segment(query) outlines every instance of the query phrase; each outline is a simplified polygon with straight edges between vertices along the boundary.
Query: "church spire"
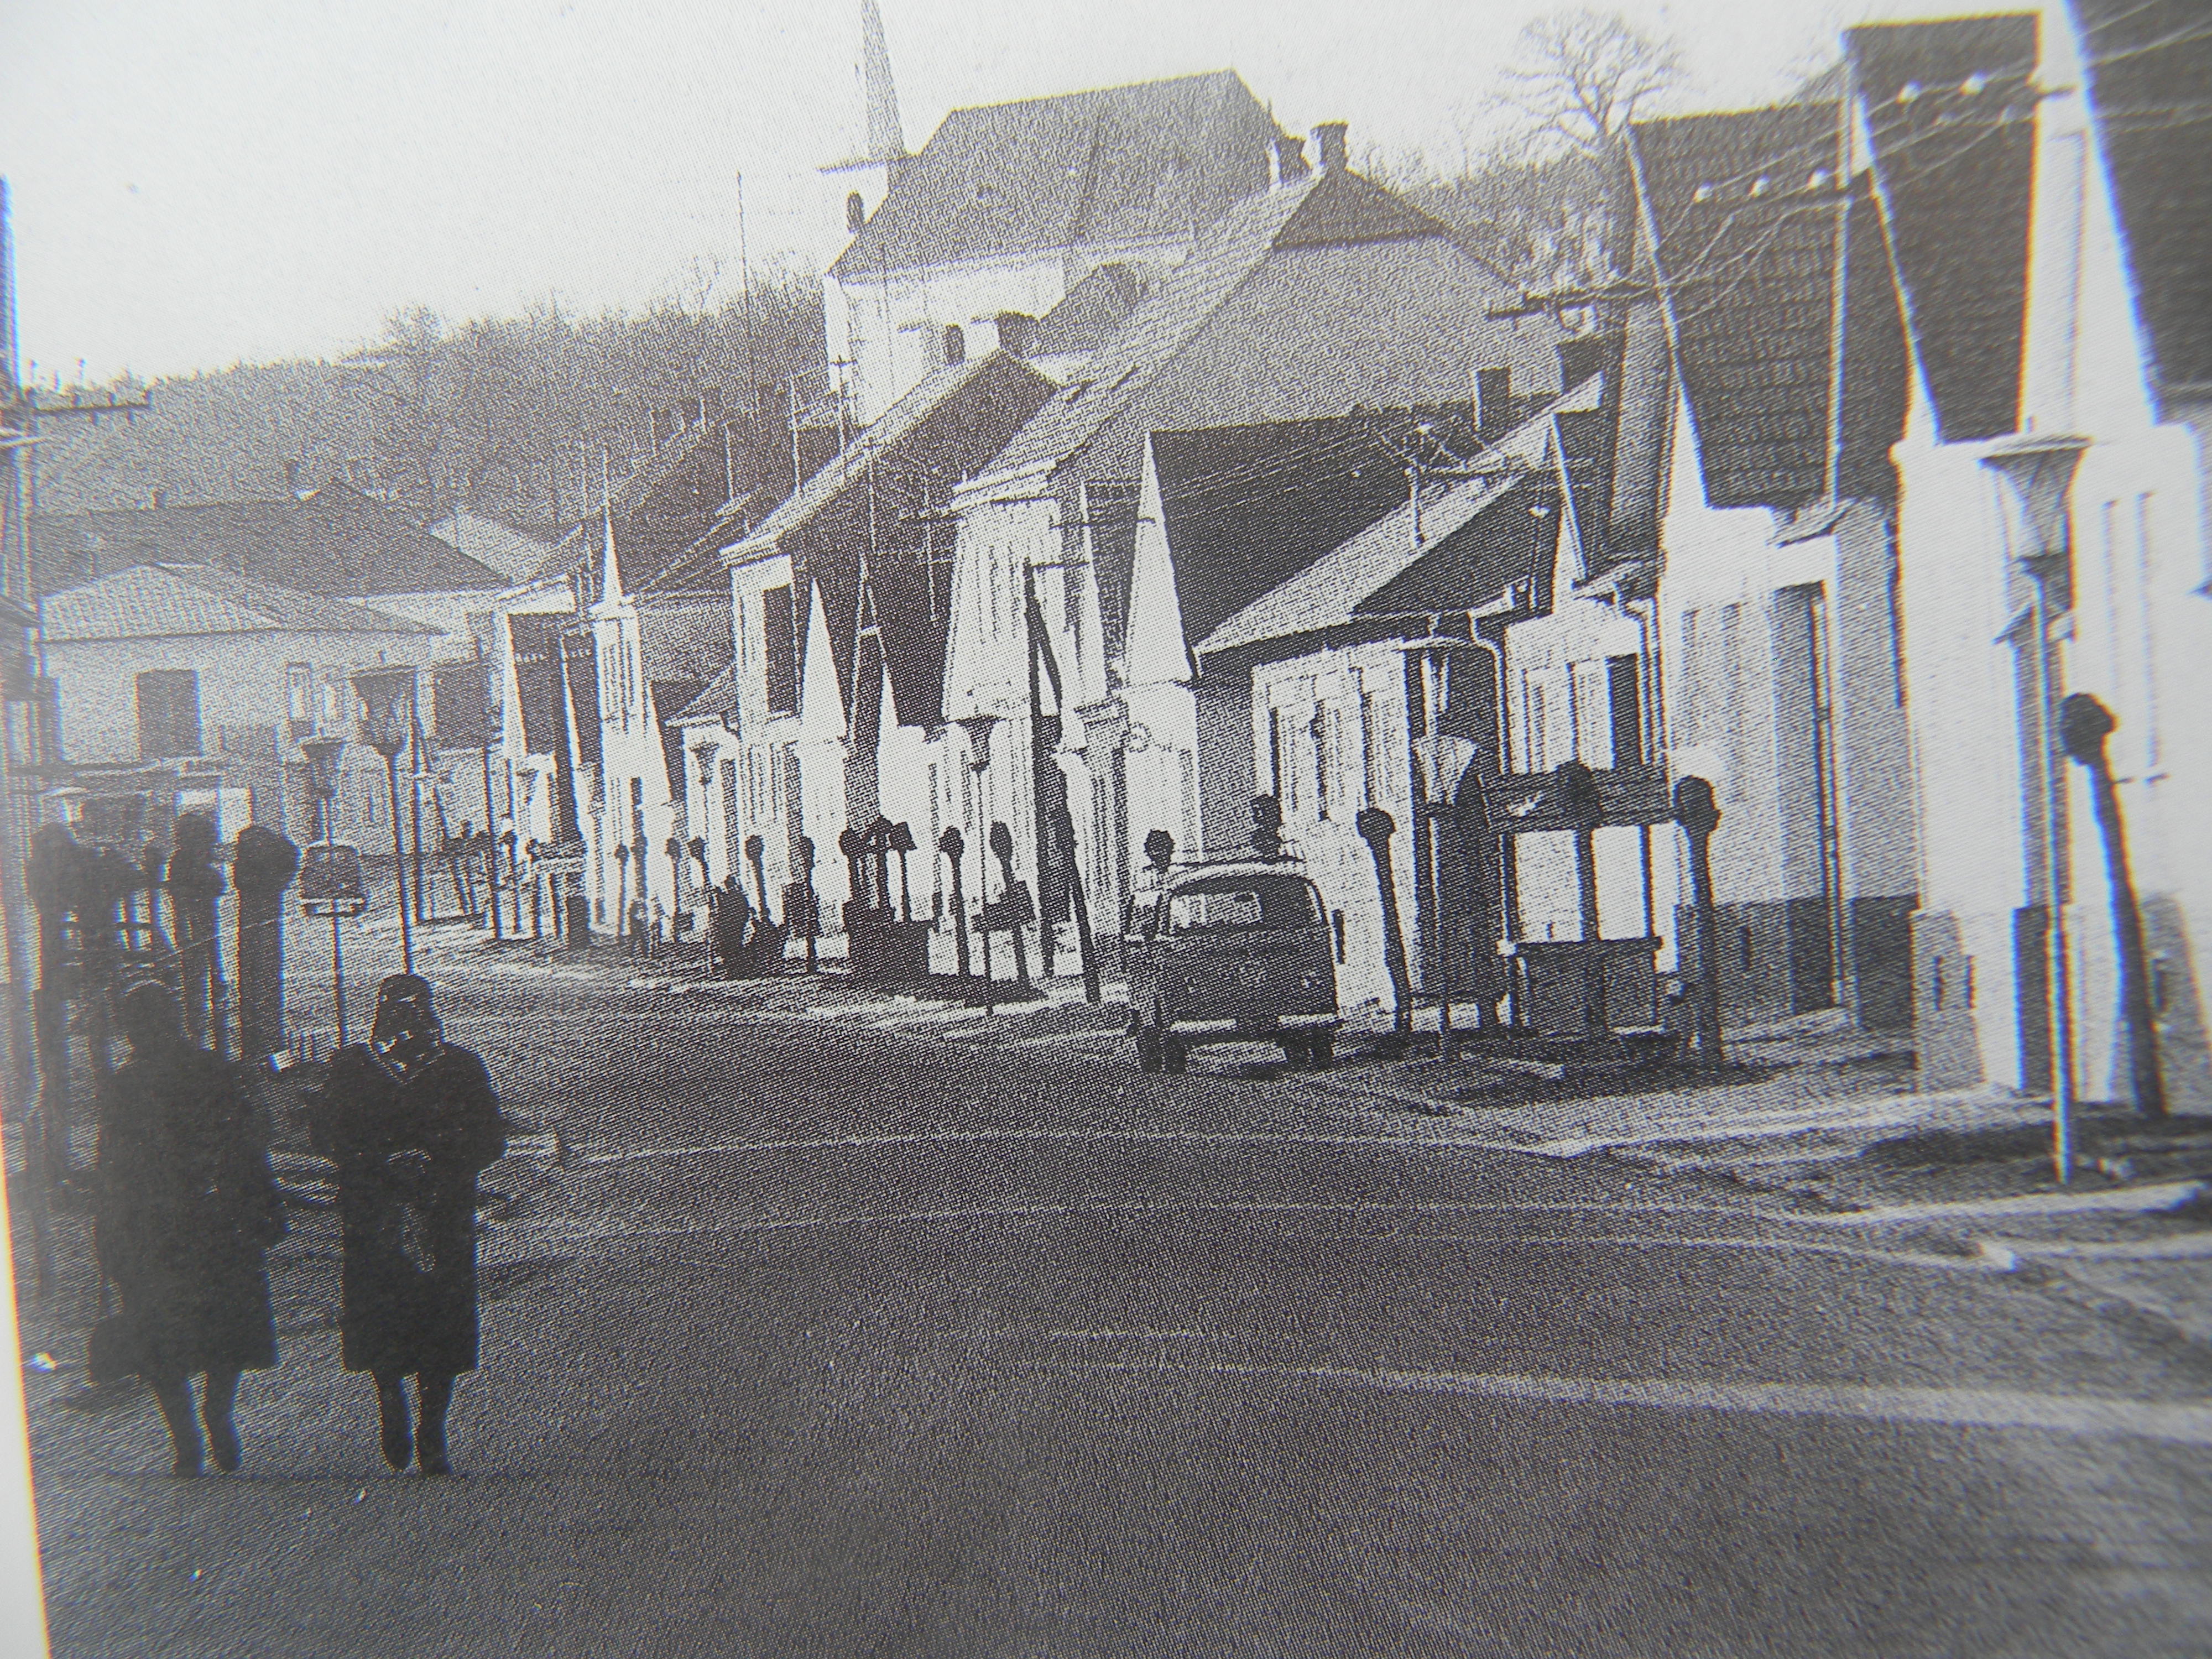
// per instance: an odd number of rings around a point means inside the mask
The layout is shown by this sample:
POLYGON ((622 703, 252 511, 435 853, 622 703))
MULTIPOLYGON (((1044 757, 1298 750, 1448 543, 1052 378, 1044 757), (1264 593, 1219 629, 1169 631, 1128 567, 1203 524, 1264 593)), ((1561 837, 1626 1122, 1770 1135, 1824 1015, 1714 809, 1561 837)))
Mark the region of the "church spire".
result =
POLYGON ((859 67, 865 102, 866 160, 881 162, 902 160, 907 155, 884 26, 877 0, 860 0, 861 27, 861 54, 859 67))

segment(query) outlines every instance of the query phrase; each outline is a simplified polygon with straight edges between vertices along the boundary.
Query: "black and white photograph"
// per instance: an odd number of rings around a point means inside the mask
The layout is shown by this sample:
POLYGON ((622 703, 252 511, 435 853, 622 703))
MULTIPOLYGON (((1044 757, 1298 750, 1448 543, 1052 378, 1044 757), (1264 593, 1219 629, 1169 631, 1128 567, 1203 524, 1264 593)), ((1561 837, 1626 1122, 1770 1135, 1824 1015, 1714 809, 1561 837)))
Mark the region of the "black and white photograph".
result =
POLYGON ((2191 1659, 2212 1651, 2212 14, 2207 0, 0 0, 0 1646, 39 1659, 2191 1659))

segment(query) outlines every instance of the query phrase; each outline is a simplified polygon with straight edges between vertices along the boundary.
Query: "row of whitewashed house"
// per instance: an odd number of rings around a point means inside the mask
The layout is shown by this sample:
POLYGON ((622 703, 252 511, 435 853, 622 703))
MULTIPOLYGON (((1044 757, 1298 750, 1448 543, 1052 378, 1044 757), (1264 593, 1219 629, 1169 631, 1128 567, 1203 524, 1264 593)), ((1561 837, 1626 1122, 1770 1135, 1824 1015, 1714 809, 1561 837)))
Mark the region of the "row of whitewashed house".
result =
POLYGON ((811 878, 830 931, 852 890, 840 837, 886 818, 913 835, 912 907, 950 927, 946 829, 963 831, 969 907, 1000 890, 985 834, 1004 822, 1048 918, 1067 918, 1072 873, 1109 941, 1160 830, 1188 857, 1243 848, 1264 797, 1334 912, 1347 998, 1393 1001, 1376 866, 1358 814, 1385 808, 1415 990, 1501 986, 1498 959, 1585 929, 1572 836, 1538 827, 1498 842, 1499 906, 1480 915, 1448 826, 1422 809, 1468 766, 1492 805, 1542 803, 1541 778, 1575 759, 1601 776, 1595 911, 1602 936, 1657 943, 1623 955, 1613 1003, 1627 1024, 1662 1018, 1668 977, 1702 970, 1675 943, 1687 889, 1667 792, 1682 776, 1712 781, 1723 1008, 1738 1024, 1839 1008, 1870 1029, 1918 1028, 1927 1079, 2049 1090, 2055 1049, 2090 1098, 2131 1092, 2118 911, 2087 769, 2062 757, 2051 717, 2066 693, 2093 693, 2118 717, 2112 745, 2171 1098, 2212 1094, 2201 1026, 2211 762, 2190 690, 2211 643, 2200 415, 2210 370, 2206 155, 2172 111, 2204 110, 2205 54, 2170 3, 2082 0, 2047 12, 1852 29, 1843 69, 1786 106, 1640 123, 1631 131, 1638 247, 1630 282, 1532 305, 1440 223, 1348 168, 1341 126, 1316 129, 1315 166, 1231 74, 957 112, 910 158, 880 120, 857 174, 878 181, 824 286, 856 428, 699 429, 504 599, 505 744, 526 837, 580 845, 595 920, 611 930, 634 901, 696 917, 706 884, 736 876, 771 900, 811 878), (1068 805, 1073 870, 1051 830, 1055 799, 1068 805))

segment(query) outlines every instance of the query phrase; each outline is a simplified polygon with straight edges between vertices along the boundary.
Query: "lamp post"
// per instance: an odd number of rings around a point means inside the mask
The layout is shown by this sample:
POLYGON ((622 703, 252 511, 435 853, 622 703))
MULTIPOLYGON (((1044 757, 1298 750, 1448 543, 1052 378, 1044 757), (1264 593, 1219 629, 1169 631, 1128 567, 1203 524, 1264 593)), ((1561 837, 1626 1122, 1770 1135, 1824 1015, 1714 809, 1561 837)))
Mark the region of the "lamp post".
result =
POLYGON ((1453 1049, 1451 937, 1446 915, 1454 907, 1444 902, 1441 836, 1443 823, 1450 815, 1460 781, 1474 761, 1477 745, 1463 736, 1432 732, 1413 741, 1421 797, 1419 808, 1428 827, 1429 888, 1433 911, 1431 932, 1439 1012, 1439 1055, 1450 1060, 1453 1049))
POLYGON ((352 684, 365 709, 360 726, 362 740, 383 757, 386 765, 393 852, 395 889, 401 934, 404 972, 413 973, 404 847, 398 807, 398 756, 407 743, 413 714, 416 670, 410 666, 367 671, 352 675, 352 684))
MULTIPOLYGON (((957 722, 968 738, 969 766, 976 782, 976 801, 979 815, 974 838, 978 857, 978 906, 988 905, 988 884, 985 827, 991 822, 988 793, 989 749, 991 734, 1001 718, 998 714, 978 712, 961 718, 957 722)), ((987 1011, 992 1007, 994 974, 990 930, 987 923, 981 928, 982 966, 987 1011)))
POLYGON ((2036 787, 2041 791, 2044 894, 2053 1098, 2053 1160, 2057 1181, 2069 1182, 2074 1161, 2072 1121, 2075 1103, 2069 933, 2065 911, 2069 884, 2063 769, 2059 763, 2058 687, 2051 635, 2053 612, 2069 611, 2072 604, 2070 515, 2068 496, 2087 440, 2075 435, 2028 434, 1983 457, 1981 464, 1998 476, 2013 506, 2014 556, 2033 583, 2030 650, 2037 716, 2036 787))
MULTIPOLYGON (((333 845, 340 759, 346 743, 343 737, 319 736, 305 739, 301 746, 309 765, 311 786, 316 803, 315 814, 319 842, 326 849, 333 845)), ((344 988, 339 907, 334 902, 329 908, 331 937, 334 1011, 337 1047, 343 1048, 348 1042, 343 998, 344 988)))

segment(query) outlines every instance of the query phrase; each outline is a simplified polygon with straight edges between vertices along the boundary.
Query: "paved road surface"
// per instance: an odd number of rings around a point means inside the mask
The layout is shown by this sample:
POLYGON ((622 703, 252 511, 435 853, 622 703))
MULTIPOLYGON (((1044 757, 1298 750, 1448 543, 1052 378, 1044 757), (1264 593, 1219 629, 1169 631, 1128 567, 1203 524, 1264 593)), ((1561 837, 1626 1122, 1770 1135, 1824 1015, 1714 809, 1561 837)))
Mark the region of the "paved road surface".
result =
POLYGON ((590 988, 579 977, 506 967, 448 998, 452 1034, 486 1052, 517 1110, 563 1132, 565 1166, 538 1143, 494 1171, 485 1364, 455 1408, 460 1480, 432 1483, 383 1472, 368 1385, 337 1370, 328 1218, 301 1227, 278 1264, 286 1365, 246 1384, 247 1473, 177 1484, 145 1401, 88 1414, 65 1377, 34 1378, 34 1430, 55 1651, 68 1656, 831 1656, 1419 1655, 1709 1659, 1749 1655, 2200 1655, 2212 1649, 2212 1362, 1966 1264, 1863 1252, 1849 1229, 1750 1217, 1678 1186, 1444 1143, 1421 1125, 1209 1060, 1183 1079, 1142 1077, 1118 1045, 960 1041, 801 1009, 590 988))

